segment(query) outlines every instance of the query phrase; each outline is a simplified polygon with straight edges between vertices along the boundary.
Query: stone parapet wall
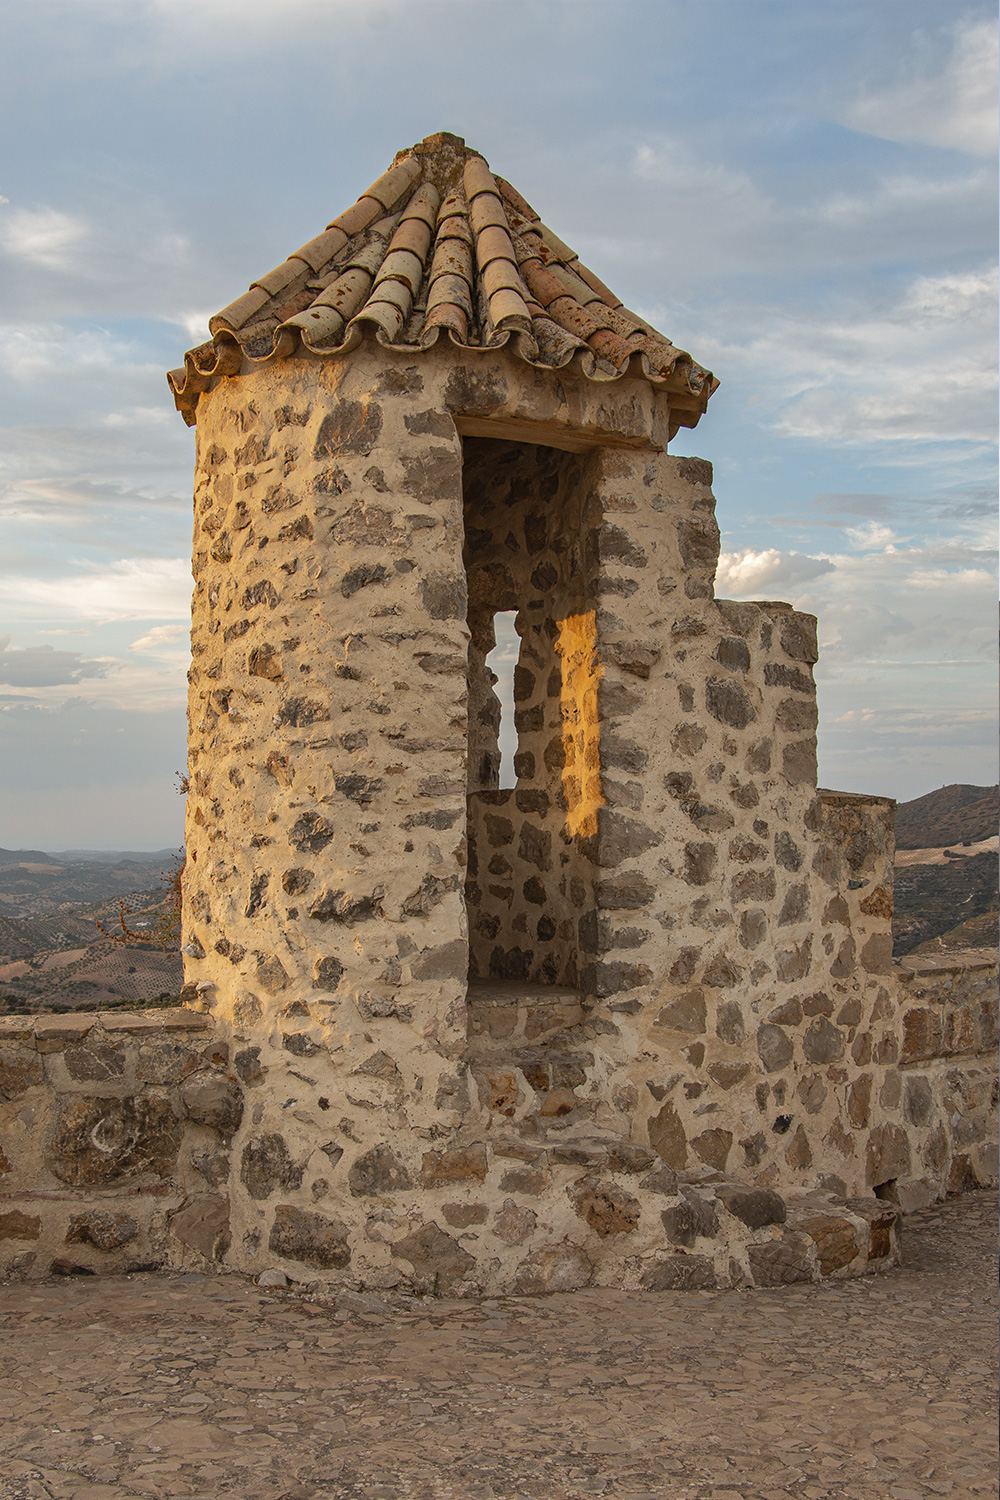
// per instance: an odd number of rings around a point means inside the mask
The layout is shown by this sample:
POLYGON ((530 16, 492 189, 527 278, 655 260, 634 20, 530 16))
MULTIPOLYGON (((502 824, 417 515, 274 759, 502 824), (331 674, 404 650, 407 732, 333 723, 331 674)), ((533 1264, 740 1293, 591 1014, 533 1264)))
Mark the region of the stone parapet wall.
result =
POLYGON ((933 957, 907 955, 895 967, 902 1033, 899 1079, 888 1077, 882 1086, 900 1098, 909 1140, 914 1150, 910 1180, 896 1196, 908 1208, 937 1197, 942 1188, 955 1192, 997 1182, 998 1028, 998 958, 996 950, 972 950, 933 957))
POLYGON ((82 1013, 32 1018, 0 1018, 0 1269, 8 1275, 112 1271, 221 1260, 229 1246, 228 1147, 243 1115, 242 1089, 228 1068, 228 1047, 208 1017, 182 1008, 140 1013, 82 1013))

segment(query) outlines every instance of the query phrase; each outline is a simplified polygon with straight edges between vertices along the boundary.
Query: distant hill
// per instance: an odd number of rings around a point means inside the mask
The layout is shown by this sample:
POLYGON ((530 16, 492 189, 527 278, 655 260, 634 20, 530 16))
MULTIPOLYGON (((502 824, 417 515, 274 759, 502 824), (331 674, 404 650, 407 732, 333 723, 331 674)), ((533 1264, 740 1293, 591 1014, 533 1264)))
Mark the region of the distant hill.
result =
POLYGON ((897 806, 895 824, 897 849, 939 848, 948 845, 979 841, 996 835, 1000 822, 1000 785, 986 787, 964 784, 953 784, 897 806))
MULTIPOLYGON (((172 1000, 176 1005, 183 979, 181 955, 175 951, 165 952, 153 945, 119 945, 104 934, 120 932, 118 897, 22 919, 0 917, 0 1015, 157 1004, 172 1000)), ((129 893, 130 927, 137 934, 150 929, 162 911, 163 887, 129 893)))
POLYGON ((39 850, 10 850, 0 848, 0 866, 27 864, 51 864, 56 865, 62 863, 57 857, 39 850))
POLYGON ((155 885, 160 874, 171 868, 176 850, 139 853, 99 851, 94 858, 69 858, 68 854, 59 856, 35 850, 0 850, 0 917, 16 919, 41 917, 74 907, 146 890, 155 885))
MULTIPOLYGON (((895 869, 893 930, 895 955, 900 956, 969 922, 995 913, 997 908, 997 857, 995 853, 979 853, 938 865, 913 865, 895 869)), ((974 946, 985 946, 996 942, 995 934, 991 941, 978 937, 974 946)), ((988 923, 977 923, 976 931, 990 928, 988 923)))
POLYGON ((159 866, 168 862, 178 852, 175 847, 151 851, 135 851, 84 849, 74 849, 49 852, 49 857, 63 863, 92 862, 110 864, 151 862, 159 866))

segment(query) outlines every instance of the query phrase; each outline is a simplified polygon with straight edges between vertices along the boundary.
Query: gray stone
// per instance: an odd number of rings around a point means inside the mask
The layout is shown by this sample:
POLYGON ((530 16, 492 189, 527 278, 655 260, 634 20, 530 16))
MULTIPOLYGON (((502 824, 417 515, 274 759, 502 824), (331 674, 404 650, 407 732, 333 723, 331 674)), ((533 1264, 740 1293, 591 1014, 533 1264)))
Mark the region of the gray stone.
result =
POLYGON ((529 1209, 520 1207, 509 1198, 494 1219, 493 1224, 494 1233, 505 1243, 511 1246, 522 1243, 533 1231, 537 1222, 537 1215, 529 1209))
POLYGON ((256 959, 256 979, 260 986, 269 994, 276 994, 287 985, 289 976, 277 956, 272 954, 257 954, 256 959))
POLYGON ((714 569, 718 560, 720 544, 720 535, 718 525, 713 516, 685 518, 677 523, 678 541, 682 563, 685 569, 714 569))
POLYGON ((139 1082, 163 1085, 176 1083, 198 1069, 203 1064, 199 1053, 192 1048, 170 1037, 156 1037, 141 1043, 136 1077, 139 1082))
POLYGON ((342 1269, 350 1263, 351 1251, 348 1242, 348 1229, 342 1222, 290 1205, 279 1205, 276 1209, 268 1243, 269 1248, 273 1254, 323 1269, 342 1269))
POLYGON ((370 894, 352 898, 342 890, 326 891, 314 903, 309 912, 309 916, 316 921, 325 922, 331 921, 348 927, 381 915, 382 889, 378 888, 370 894))
POLYGON ((133 1098, 96 1098, 88 1096, 60 1097, 56 1125, 51 1139, 43 1151, 45 1164, 58 1179, 73 1187, 97 1186, 148 1175, 161 1179, 170 1177, 176 1164, 181 1136, 181 1124, 167 1100, 145 1096, 133 1098))
POLYGON ((802 1041, 803 1050, 808 1060, 816 1065, 838 1062, 844 1055, 845 1045, 842 1033, 824 1016, 818 1016, 813 1019, 803 1036, 802 1041))
POLYGON ((421 980, 434 980, 465 979, 468 968, 468 944, 460 939, 456 939, 449 943, 426 949, 411 961, 411 972, 414 979, 421 980))
POLYGON ((725 1183, 716 1185, 714 1190, 728 1211, 751 1229, 758 1229, 767 1225, 785 1223, 787 1216, 787 1209, 784 1200, 775 1192, 769 1189, 748 1187, 725 1183))
POLYGON ((685 864, 684 878, 687 883, 694 886, 705 886, 711 882, 717 861, 717 850, 714 844, 706 842, 685 844, 684 855, 685 864))
POLYGON ((641 1277, 641 1286, 648 1291, 689 1291, 711 1289, 717 1285, 713 1262, 708 1256, 676 1254, 648 1264, 641 1277))
POLYGON ((716 1033, 720 1039, 731 1045, 740 1045, 744 1043, 746 1034, 744 1017, 740 1004, 736 1001, 725 1001, 718 1008, 716 1020, 716 1033))
POLYGON ((220 1195, 204 1195, 190 1200, 169 1217, 170 1233, 186 1246, 194 1250, 208 1260, 218 1262, 224 1258, 230 1243, 229 1201, 220 1195))
POLYGON ((244 1147, 241 1162, 241 1181, 251 1197, 258 1201, 264 1200, 278 1189, 293 1190, 301 1186, 305 1166, 295 1164, 290 1157, 285 1139, 275 1132, 250 1138, 244 1147))
POLYGON ((384 1316, 390 1314, 392 1310, 384 1300, 369 1293, 361 1293, 348 1289, 338 1289, 336 1297, 336 1311, 365 1316, 384 1316))
POLYGON ((744 973, 725 953, 717 954, 705 970, 703 978, 705 984, 712 988, 731 989, 740 984, 744 973))
POLYGON ((593 1272, 593 1267, 583 1248, 566 1239, 559 1244, 535 1250, 520 1263, 515 1274, 515 1284, 521 1295, 539 1295, 576 1290, 589 1285, 593 1272))
POLYGON ((678 1182, 677 1173, 664 1162, 657 1169, 643 1178, 640 1185, 644 1192, 667 1196, 675 1196, 678 1190, 678 1182))
POLYGON ((382 412, 378 404, 373 401, 363 402, 344 400, 337 402, 333 409, 323 418, 314 445, 313 455, 315 459, 333 458, 343 455, 369 455, 377 441, 382 428, 382 412))
POLYGON ((35 1050, 26 1047, 4 1045, 0 1050, 0 1098, 12 1099, 17 1097, 29 1088, 43 1083, 45 1077, 42 1059, 35 1050))
MULTIPOLYGON (((336 837, 335 826, 315 812, 308 812, 300 815, 290 832, 289 837, 293 846, 305 852, 319 852, 336 837)), ((311 872, 301 871, 288 871, 284 878, 286 890, 296 894, 301 892, 311 880, 311 872), (309 875, 309 880, 301 883, 306 875, 309 875)))
POLYGON ((816 1275, 815 1264, 811 1253, 812 1241, 804 1234, 786 1234, 778 1240, 762 1245, 751 1245, 748 1250, 748 1257, 754 1284, 759 1287, 769 1287, 814 1280, 816 1275))
POLYGON ((775 838, 775 858, 778 864, 793 873, 797 872, 801 868, 803 855, 789 834, 785 831, 780 831, 775 838))
POLYGON ((72 1216, 65 1237, 65 1243, 84 1243, 93 1245, 96 1249, 108 1251, 118 1249, 135 1239, 139 1233, 139 1225, 125 1210, 99 1209, 72 1216))
POLYGON ((239 1128, 243 1114, 243 1102, 242 1093, 236 1082, 216 1073, 201 1073, 190 1076, 182 1085, 180 1092, 188 1116, 195 1121, 218 1131, 225 1136, 231 1136, 239 1128))
POLYGON ((80 1081, 100 1082, 108 1079, 121 1077, 125 1071, 127 1054, 125 1047, 121 1043, 109 1038, 96 1037, 92 1035, 84 1045, 68 1049, 64 1055, 67 1071, 73 1079, 80 1081))
POLYGON ((278 1268, 268 1268, 260 1273, 256 1279, 256 1284, 260 1287, 267 1289, 277 1289, 286 1288, 291 1284, 287 1275, 278 1268))
POLYGON ((719 1128, 714 1128, 702 1132, 698 1135, 691 1138, 690 1145, 695 1154, 709 1167, 720 1172, 725 1170, 733 1138, 731 1131, 719 1128))
POLYGON ((749 1063, 735 1062, 731 1063, 717 1062, 709 1065, 706 1071, 713 1081, 726 1091, 734 1087, 744 1079, 750 1071, 749 1063))
POLYGON ((597 814, 598 831, 596 835, 581 841, 584 852, 593 863, 603 868, 614 868, 629 858, 633 858, 662 843, 662 835, 645 825, 606 807, 600 807, 597 814))
POLYGON ((681 1187, 682 1201, 677 1205, 662 1211, 660 1216, 668 1239, 674 1244, 685 1247, 692 1247, 696 1238, 715 1238, 719 1226, 717 1206, 714 1202, 705 1198, 689 1187, 681 1187))
POLYGON ((773 1072, 787 1065, 793 1056, 793 1046, 785 1032, 775 1025, 764 1023, 757 1028, 757 1047, 759 1055, 766 1071, 773 1072))
POLYGON ((876 1187, 898 1178, 908 1178, 911 1174, 911 1159, 910 1144, 904 1129, 898 1125, 886 1123, 872 1129, 866 1148, 866 1180, 869 1187, 876 1187))
POLYGON ((743 730, 758 717, 746 689, 740 684, 730 679, 709 678, 706 684, 706 707, 713 717, 733 728, 743 730))
POLYGON ((304 1058, 316 1055, 323 1049, 305 1033, 298 1032, 282 1033, 282 1048, 296 1057, 304 1058))
POLYGON ((907 1077, 904 1094, 904 1114, 913 1125, 922 1126, 928 1123, 933 1109, 933 1091, 929 1081, 925 1076, 917 1075, 907 1077))
POLYGON ((250 1029, 261 1020, 263 1013, 262 1004, 258 996, 246 990, 242 990, 237 993, 237 998, 234 1007, 234 1020, 237 1026, 250 1029))
POLYGON ((266 1071, 260 1063, 260 1047, 254 1046, 239 1050, 233 1057, 233 1066, 240 1080, 246 1085, 255 1085, 263 1081, 266 1071))
POLYGON ((650 1122, 648 1127, 649 1143, 665 1162, 676 1171, 682 1171, 687 1165, 687 1140, 683 1125, 673 1104, 668 1101, 650 1122))
POLYGON ((759 907, 744 912, 741 916, 739 931, 739 940, 742 947, 746 949, 753 949, 759 946, 767 934, 767 916, 759 907))
POLYGON ((409 1172, 388 1144, 379 1144, 357 1158, 351 1167, 348 1176, 350 1191, 355 1196, 381 1196, 389 1193, 409 1190, 413 1185, 409 1172))
POLYGON ((804 783, 815 787, 817 776, 817 759, 816 742, 815 737, 795 742, 785 746, 782 751, 782 769, 787 780, 794 785, 804 783))
POLYGON ((476 1264, 474 1257, 464 1250, 459 1242, 434 1223, 428 1223, 391 1246, 391 1252, 394 1257, 408 1261, 412 1267, 418 1284, 434 1291, 449 1292, 456 1284, 465 1280, 474 1269, 476 1264))
POLYGON ((779 951, 777 955, 776 971, 778 979, 786 982, 801 979, 809 973, 812 959, 812 939, 808 936, 799 944, 787 950, 779 951))

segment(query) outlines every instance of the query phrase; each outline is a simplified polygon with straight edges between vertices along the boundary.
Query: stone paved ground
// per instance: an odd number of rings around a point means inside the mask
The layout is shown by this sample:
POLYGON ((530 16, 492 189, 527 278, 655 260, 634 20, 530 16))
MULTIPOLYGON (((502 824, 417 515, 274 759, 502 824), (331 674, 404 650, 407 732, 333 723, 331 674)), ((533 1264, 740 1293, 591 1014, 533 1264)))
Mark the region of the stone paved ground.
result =
POLYGON ((364 1313, 296 1292, 262 1291, 234 1277, 158 1276, 59 1280, 0 1288, 4 1335, 0 1344, 1 1500, 150 1500, 238 1495, 243 1500, 481 1500, 843 1500, 908 1500, 995 1495, 995 1194, 979 1192, 907 1220, 904 1269, 877 1278, 769 1291, 632 1294, 600 1291, 478 1304, 430 1301, 364 1313))

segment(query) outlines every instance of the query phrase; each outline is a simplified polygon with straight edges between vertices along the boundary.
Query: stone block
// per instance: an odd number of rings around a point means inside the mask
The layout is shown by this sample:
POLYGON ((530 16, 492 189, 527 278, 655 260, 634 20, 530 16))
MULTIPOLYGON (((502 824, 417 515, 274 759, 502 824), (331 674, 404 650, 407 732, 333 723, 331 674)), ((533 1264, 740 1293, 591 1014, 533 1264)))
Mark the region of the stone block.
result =
POLYGON ((424 1154, 420 1176, 422 1187, 435 1187, 463 1181, 483 1182, 487 1172, 486 1147, 479 1143, 468 1147, 424 1154))
POLYGON ((762 1023, 757 1030, 757 1049, 762 1063, 766 1071, 773 1072, 785 1067, 791 1061, 794 1051, 791 1041, 783 1030, 777 1025, 762 1023))
POLYGON ((717 1207, 714 1201, 705 1198, 688 1186, 681 1189, 681 1202, 677 1205, 662 1211, 660 1217, 668 1240, 673 1244, 685 1247, 693 1246, 697 1238, 713 1238, 718 1234, 719 1224, 717 1207))
POLYGON ((382 1143, 372 1148, 357 1158, 351 1167, 348 1176, 350 1190, 353 1196, 383 1196, 390 1193, 409 1190, 413 1185, 409 1172, 389 1145, 382 1143))
POLYGON ((872 1188, 892 1180, 911 1176, 911 1154, 909 1140, 902 1126, 890 1123, 884 1123, 874 1128, 870 1133, 866 1149, 866 1182, 872 1188))
POLYGON ((410 1263, 418 1285, 436 1291, 448 1292, 468 1277, 475 1267, 475 1258, 463 1249, 459 1242, 445 1232, 436 1223, 428 1223, 391 1245, 392 1256, 410 1263))
POLYGON ((180 1095, 189 1118, 216 1130, 225 1137, 231 1137, 239 1127, 243 1114, 243 1102, 242 1093, 235 1081, 216 1073, 199 1073, 191 1076, 181 1086, 180 1095))
POLYGON ((787 1217, 787 1207, 780 1195, 771 1189, 746 1187, 734 1184, 723 1183, 715 1186, 714 1191, 727 1210, 748 1227, 755 1230, 773 1224, 783 1224, 787 1217))
POLYGON ((686 1167, 688 1158, 686 1134, 681 1120, 674 1105, 668 1101, 648 1124, 649 1144, 667 1164, 676 1171, 681 1171, 686 1167))
POLYGON ((294 1190, 301 1186, 305 1166, 293 1163, 283 1136, 275 1132, 251 1137, 246 1143, 242 1151, 240 1178, 250 1197, 257 1201, 262 1201, 278 1190, 294 1190))
POLYGON ((662 1006, 656 1017, 655 1024, 665 1028, 691 1034, 703 1034, 706 1030, 706 1003, 702 989, 695 988, 686 991, 662 1006))
POLYGON ((169 1216, 170 1233, 187 1247, 193 1249, 207 1260, 218 1262, 223 1260, 230 1244, 230 1213, 228 1200, 220 1195, 204 1195, 190 1200, 169 1216))
POLYGON ((615 1185, 601 1182, 595 1178, 586 1177, 567 1190, 576 1213, 602 1238, 615 1234, 632 1233, 637 1227, 640 1216, 640 1204, 636 1198, 615 1185))
POLYGON ((96 1209, 85 1213, 72 1216, 65 1237, 65 1244, 76 1243, 89 1244, 102 1251, 110 1251, 118 1249, 134 1240, 139 1235, 139 1225, 124 1209, 96 1209))
POLYGON ((0 1240, 31 1241, 39 1239, 41 1231, 41 1220, 39 1216, 27 1215, 17 1209, 0 1214, 0 1240))
POLYGON ((809 1235, 816 1245, 821 1275, 826 1276, 849 1265, 864 1251, 857 1241, 855 1227, 849 1220, 832 1215, 820 1215, 798 1221, 797 1229, 809 1235))
POLYGON ((540 1295, 577 1290, 589 1284, 593 1273, 592 1263, 582 1247, 566 1239, 559 1244, 539 1248, 527 1256, 518 1266, 515 1276, 516 1289, 523 1295, 540 1295))
POLYGON ((44 1082, 44 1066, 38 1052, 32 1047, 6 1044, 0 1050, 0 1098, 10 1100, 18 1097, 32 1087, 38 1086, 44 1082))
POLYGON ((713 1261, 708 1256, 676 1254, 648 1263, 641 1276, 641 1286, 648 1291, 689 1291, 715 1288, 717 1284, 713 1261))
POLYGON ((341 1222, 291 1205, 279 1205, 276 1210, 268 1242, 272 1254, 323 1269, 344 1269, 351 1261, 351 1251, 348 1241, 348 1228, 341 1222))
POLYGON ((725 1171, 727 1162, 733 1139, 732 1132, 721 1128, 713 1128, 702 1132, 691 1138, 689 1143, 693 1151, 705 1165, 719 1172, 725 1171))
POLYGON ((181 1138, 181 1123, 168 1100, 148 1095, 122 1098, 100 1098, 89 1096, 62 1096, 58 1102, 58 1112, 53 1135, 43 1149, 44 1164, 59 1179, 72 1187, 92 1187, 145 1176, 169 1179, 176 1164, 181 1138))
POLYGON ((759 1287, 769 1287, 814 1280, 816 1276, 816 1263, 810 1251, 813 1242, 807 1235, 800 1233, 785 1233, 780 1238, 763 1245, 750 1245, 747 1253, 754 1284, 759 1287))

